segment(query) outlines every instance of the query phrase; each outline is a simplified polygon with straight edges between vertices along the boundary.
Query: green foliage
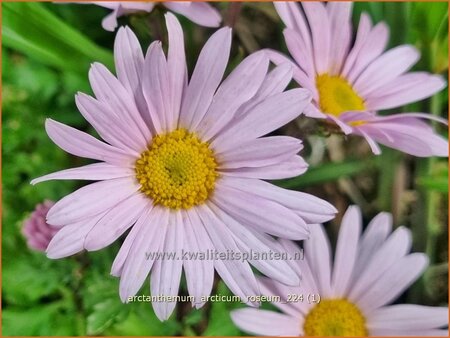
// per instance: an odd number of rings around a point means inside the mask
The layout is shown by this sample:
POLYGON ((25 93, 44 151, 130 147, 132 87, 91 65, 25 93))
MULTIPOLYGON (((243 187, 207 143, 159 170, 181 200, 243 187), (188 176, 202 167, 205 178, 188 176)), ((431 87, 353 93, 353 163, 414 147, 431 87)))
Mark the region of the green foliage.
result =
MULTIPOLYGON (((230 320, 230 311, 245 306, 239 303, 211 302, 200 309, 192 309, 190 304, 179 304, 170 318, 162 323, 157 319, 149 302, 122 303, 118 296, 119 280, 110 275, 110 268, 121 243, 116 244, 99 252, 84 253, 58 261, 48 260, 44 253, 34 252, 27 248, 21 230, 23 221, 44 199, 57 200, 85 183, 70 181, 54 181, 31 186, 30 180, 43 174, 88 163, 84 160, 66 154, 51 142, 45 132, 44 121, 49 117, 86 131, 93 132, 75 108, 74 95, 77 91, 90 92, 87 74, 90 63, 98 61, 113 69, 112 50, 114 35, 101 29, 101 21, 107 10, 90 5, 19 2, 2 2, 2 81, 2 178, 2 261, 3 267, 2 334, 28 336, 38 335, 73 336, 96 335, 157 336, 188 335, 226 336, 242 334, 230 320)), ((446 237, 442 232, 443 220, 430 217, 430 210, 441 209, 448 190, 448 165, 446 161, 411 160, 395 151, 383 150, 383 154, 376 158, 363 152, 347 153, 344 161, 332 162, 327 154, 303 175, 273 183, 291 189, 318 188, 326 183, 341 206, 354 201, 338 189, 337 180, 348 179, 361 189, 366 189, 374 200, 369 202, 372 211, 388 210, 391 206, 393 183, 401 165, 409 166, 409 192, 416 197, 418 189, 426 192, 416 204, 418 216, 408 220, 414 231, 414 237, 427 242, 428 247, 437 247, 436 236, 446 237), (434 237, 420 232, 426 222, 440 231, 429 231, 434 237), (359 180, 362 174, 370 177, 368 185, 366 179, 359 180)), ((429 2, 400 3, 358 2, 354 4, 354 23, 358 22, 361 11, 368 12, 374 22, 387 21, 391 31, 390 44, 412 43, 421 51, 422 59, 415 69, 445 73, 448 67, 448 4, 429 2)), ((247 55, 249 50, 268 47, 286 51, 282 36, 282 26, 271 4, 244 4, 236 29, 228 72, 247 55)), ((446 300, 443 282, 448 271, 439 263, 445 259, 446 248, 439 248, 433 255, 434 264, 427 274, 423 287, 426 301, 439 303, 446 300), (438 287, 444 296, 433 291, 438 287)), ((191 73, 200 49, 213 30, 198 27, 187 19, 180 17, 185 34, 188 64, 191 73)), ((135 29, 144 48, 157 36, 149 24, 163 25, 163 11, 158 10, 150 14, 119 19, 135 29)), ((425 101, 406 107, 411 111, 424 111, 445 117, 448 93, 446 89, 431 102, 425 101)), ((231 295, 224 283, 219 281, 212 294, 231 295)), ((149 295, 148 279, 140 294, 149 295)), ((223 3, 216 5, 226 14, 228 5, 223 3)), ((186 286, 182 282, 182 292, 186 292, 186 286)))
POLYGON ((88 67, 91 62, 96 61, 102 62, 108 66, 112 66, 112 54, 104 49, 99 47, 88 38, 67 24, 45 8, 42 4, 26 2, 20 3, 14 3, 2 2, 3 16, 3 29, 2 33, 4 45, 26 54, 44 64, 54 66, 62 70, 85 74, 88 67))

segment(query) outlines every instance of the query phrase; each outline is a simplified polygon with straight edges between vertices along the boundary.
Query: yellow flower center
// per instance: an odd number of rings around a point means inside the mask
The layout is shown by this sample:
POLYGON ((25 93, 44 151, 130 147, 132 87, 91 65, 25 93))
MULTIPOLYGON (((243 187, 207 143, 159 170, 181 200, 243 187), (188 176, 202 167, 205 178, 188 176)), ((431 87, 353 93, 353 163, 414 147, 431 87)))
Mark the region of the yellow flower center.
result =
POLYGON ((316 84, 319 94, 319 103, 320 107, 323 112, 337 116, 346 111, 361 111, 365 110, 364 100, 360 97, 352 87, 345 79, 338 76, 331 76, 325 73, 317 76, 316 79, 316 84))
POLYGON ((365 324, 365 319, 360 311, 355 305, 344 299, 326 299, 317 304, 308 314, 305 319, 304 327, 304 336, 367 336, 368 334, 365 324))
POLYGON ((143 152, 135 164, 136 177, 141 185, 141 191, 153 200, 153 204, 159 204, 172 209, 187 209, 205 202, 214 189, 216 179, 218 175, 216 171, 217 163, 213 153, 207 142, 202 142, 194 133, 190 133, 183 129, 178 129, 169 133, 155 136, 148 149, 143 152))

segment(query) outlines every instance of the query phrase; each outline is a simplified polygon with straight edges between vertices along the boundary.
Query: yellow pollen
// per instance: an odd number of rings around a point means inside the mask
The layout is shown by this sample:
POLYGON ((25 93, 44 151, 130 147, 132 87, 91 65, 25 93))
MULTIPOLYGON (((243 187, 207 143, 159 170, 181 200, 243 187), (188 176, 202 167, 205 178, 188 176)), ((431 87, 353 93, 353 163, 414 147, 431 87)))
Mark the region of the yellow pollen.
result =
POLYGON ((364 101, 356 92, 352 87, 345 79, 338 76, 331 76, 325 73, 317 76, 316 79, 316 84, 319 94, 319 103, 320 107, 323 112, 337 116, 346 111, 364 111, 365 109, 364 101))
POLYGON ((367 336, 368 334, 365 324, 365 319, 360 311, 355 305, 344 299, 326 299, 317 304, 306 316, 303 329, 304 329, 304 336, 360 336, 367 336))
POLYGON ((135 164, 136 177, 141 186, 140 190, 153 200, 153 204, 159 204, 172 209, 187 209, 205 202, 214 189, 216 179, 218 175, 216 171, 217 163, 213 153, 207 142, 202 142, 194 133, 190 133, 183 129, 178 129, 169 133, 155 136, 148 148, 141 155, 135 164))

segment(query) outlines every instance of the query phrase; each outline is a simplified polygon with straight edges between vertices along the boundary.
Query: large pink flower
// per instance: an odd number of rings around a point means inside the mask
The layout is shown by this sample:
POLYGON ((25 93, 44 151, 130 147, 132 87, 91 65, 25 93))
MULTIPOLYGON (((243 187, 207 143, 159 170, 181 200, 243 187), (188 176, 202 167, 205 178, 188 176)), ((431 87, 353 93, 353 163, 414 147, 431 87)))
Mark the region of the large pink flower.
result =
MULTIPOLYGON (((107 143, 98 140, 90 135, 49 119, 45 122, 48 135, 59 147, 74 155, 102 161, 82 167, 65 170, 36 179, 32 183, 55 179, 101 180, 83 187, 57 202, 48 213, 48 223, 63 227, 49 245, 47 253, 50 258, 61 258, 83 250, 99 250, 110 244, 131 228, 113 264, 112 275, 120 277, 120 298, 125 301, 138 292, 151 270, 151 291, 153 295, 177 296, 182 268, 185 272, 189 294, 196 297, 195 306, 203 305, 200 297, 210 295, 215 268, 231 290, 245 300, 248 295, 260 294, 258 285, 248 262, 239 260, 149 260, 147 253, 157 252, 204 251, 211 249, 236 252, 282 250, 272 236, 297 240, 308 239, 308 225, 332 219, 336 211, 329 203, 308 194, 279 188, 260 179, 278 179, 300 175, 307 169, 307 164, 297 154, 302 147, 300 140, 286 136, 261 137, 299 116, 312 97, 305 89, 284 90, 292 77, 290 65, 280 65, 267 74, 269 61, 263 52, 253 54, 244 59, 221 84, 229 57, 231 42, 231 28, 223 28, 216 32, 203 47, 192 75, 188 83, 182 27, 170 12, 166 17, 169 40, 167 60, 159 41, 151 43, 145 58, 137 39, 130 29, 122 28, 118 31, 114 48, 117 78, 101 64, 94 64, 88 75, 96 98, 80 93, 75 98, 81 113, 107 143)), ((285 261, 251 260, 252 264, 264 274, 291 285, 299 282, 298 277, 285 261)), ((153 306, 159 318, 166 320, 173 310, 176 302, 154 302, 153 306)))
POLYGON ((356 134, 365 138, 376 155, 380 153, 377 142, 416 156, 448 156, 448 141, 434 132, 431 128, 419 119, 433 119, 446 123, 446 121, 428 114, 416 113, 403 113, 385 117, 377 115, 375 111, 394 108, 429 97, 444 88, 446 84, 442 77, 424 72, 407 72, 419 59, 419 53, 413 46, 403 45, 384 52, 389 38, 388 27, 382 22, 372 27, 371 21, 368 15, 362 14, 355 40, 352 43, 351 2, 330 2, 326 5, 319 2, 304 2, 300 4, 293 2, 274 2, 276 10, 287 27, 284 31, 285 40, 289 51, 295 62, 291 61, 277 51, 267 50, 273 62, 277 64, 290 61, 295 68, 293 77, 298 84, 311 91, 313 97, 312 104, 304 111, 307 116, 318 118, 325 118, 336 123, 345 134, 356 134))
MULTIPOLYGON (((280 300, 272 303, 284 313, 249 308, 233 311, 231 315, 236 325, 247 332, 258 335, 291 336, 352 336, 356 337, 371 336, 448 336, 448 330, 443 328, 448 326, 448 308, 405 304, 388 305, 406 290, 424 271, 428 263, 427 255, 420 253, 409 253, 412 243, 410 230, 399 226, 391 235, 392 221, 390 214, 381 213, 374 218, 362 235, 361 215, 359 208, 353 206, 348 209, 343 219, 337 242, 333 265, 332 266, 330 244, 322 227, 311 227, 311 239, 305 242, 305 260, 292 263, 302 275, 301 287, 291 287, 267 278, 260 278, 262 293, 270 297, 279 296, 280 300)), ((288 251, 298 251, 297 246, 292 241, 280 240, 288 251)))
MULTIPOLYGON (((159 2, 168 9, 174 12, 182 15, 199 25, 209 27, 219 27, 221 20, 221 15, 215 8, 206 2, 171 1, 159 2)), ((104 1, 99 1, 90 3, 114 10, 102 20, 102 25, 105 30, 114 31, 117 26, 117 18, 123 15, 140 12, 151 12, 158 3, 156 2, 124 2, 114 1, 110 2, 104 1)))

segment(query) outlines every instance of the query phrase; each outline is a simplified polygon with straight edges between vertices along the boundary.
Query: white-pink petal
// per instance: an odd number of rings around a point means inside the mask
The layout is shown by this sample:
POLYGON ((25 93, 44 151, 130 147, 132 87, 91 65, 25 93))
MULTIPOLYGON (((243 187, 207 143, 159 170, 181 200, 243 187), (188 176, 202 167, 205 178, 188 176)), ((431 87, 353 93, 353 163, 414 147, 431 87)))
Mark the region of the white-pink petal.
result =
POLYGON ((222 152, 233 147, 242 142, 257 138, 277 129, 299 116, 311 99, 310 93, 304 89, 292 89, 279 94, 274 95, 268 98, 259 104, 233 124, 214 139, 210 145, 219 152, 222 152))
MULTIPOLYGON (((178 293, 182 270, 183 261, 180 259, 159 259, 155 261, 151 274, 150 283, 151 294, 155 296, 175 297, 178 293)), ((171 212, 169 215, 169 225, 168 223, 164 243, 161 247, 161 251, 169 254, 174 253, 179 257, 181 256, 183 247, 184 237, 184 228, 183 226, 181 212, 171 212)), ((168 319, 175 308, 176 301, 162 301, 164 302, 154 301, 152 305, 156 315, 161 321, 168 319)))
MULTIPOLYGON (((241 298, 242 302, 252 305, 256 305, 255 303, 248 300, 248 296, 253 296, 261 294, 254 275, 248 263, 245 261, 233 259, 219 259, 214 261, 214 265, 219 275, 232 292, 241 298)), ((229 250, 232 252, 240 252, 231 234, 223 222, 206 204, 197 207, 196 211, 203 223, 212 243, 217 251, 225 253, 229 250)))
POLYGON ((307 239, 309 234, 306 228, 306 223, 291 210, 279 204, 262 197, 233 188, 217 182, 215 194, 212 198, 213 202, 224 210, 225 210, 241 223, 248 225, 259 231, 263 231, 269 234, 283 238, 298 240, 307 239))
POLYGON ((41 182, 52 180, 105 180, 119 178, 130 177, 135 175, 135 171, 130 168, 116 166, 108 163, 102 162, 104 163, 96 163, 87 165, 80 167, 63 170, 42 176, 38 178, 34 179, 30 182, 33 185, 37 184, 41 182))
POLYGON ((99 221, 89 233, 85 240, 84 247, 89 251, 99 250, 109 245, 119 238, 126 230, 135 224, 135 223, 147 209, 151 208, 151 202, 146 196, 140 193, 136 193, 125 200, 108 211, 106 215, 99 221))
POLYGON ((379 308, 372 313, 368 319, 367 327, 370 331, 379 329, 408 330, 423 330, 444 327, 448 326, 449 311, 447 307, 438 307, 409 304, 398 304, 395 305, 379 308))
POLYGON ((174 124, 169 124, 167 129, 171 130, 177 128, 183 94, 184 89, 187 85, 187 69, 185 51, 183 30, 179 22, 173 14, 167 13, 165 17, 168 34, 168 44, 169 44, 167 57, 167 61, 170 80, 170 90, 172 97, 172 108, 173 110, 172 115, 174 124))
POLYGON ((269 60, 264 52, 256 52, 245 58, 231 73, 223 82, 219 87, 213 98, 212 102, 208 110, 196 129, 203 140, 209 140, 217 134, 226 124, 232 120, 238 108, 252 98, 257 92, 261 86, 266 76, 269 64, 269 60))
MULTIPOLYGON (((183 265, 186 278, 186 282, 189 294, 194 297, 193 305, 197 308, 199 308, 205 304, 203 297, 209 296, 212 290, 214 278, 214 264, 213 260, 189 259, 189 258, 183 261, 183 265)), ((198 215, 195 211, 187 211, 182 213, 184 214, 183 219, 185 230, 184 242, 185 250, 194 253, 205 253, 214 248, 202 222, 198 215)))
POLYGON ((219 164, 219 169, 231 169, 245 167, 258 167, 276 164, 284 161, 296 154, 303 148, 302 142, 295 138, 287 136, 270 136, 251 140, 238 145, 234 148, 224 152, 223 154, 218 153, 216 154, 219 164))
POLYGON ((331 283, 334 296, 338 297, 346 294, 350 285, 353 269, 357 258, 357 254, 359 239, 362 229, 362 217, 360 209, 356 206, 350 206, 345 213, 342 220, 336 247, 331 283))
POLYGON ((242 330, 253 335, 274 336, 299 336, 302 332, 300 326, 299 319, 297 318, 272 311, 256 309, 246 308, 232 311, 231 316, 234 323, 242 330))
POLYGON ((133 178, 121 178, 98 182, 87 185, 66 196, 57 202, 49 211, 47 215, 47 223, 54 225, 63 225, 73 223, 99 214, 113 207, 138 191, 140 187, 133 178))
POLYGON ((67 225, 57 232, 48 245, 46 252, 48 258, 55 259, 63 258, 78 253, 84 249, 84 242, 86 237, 89 232, 101 218, 106 213, 102 213, 89 219, 70 224, 67 225))
POLYGON ((115 165, 131 167, 131 165, 136 159, 133 155, 121 149, 114 147, 103 142, 86 133, 58 122, 51 119, 46 119, 45 125, 46 131, 51 140, 63 150, 73 155, 107 162, 115 165))
POLYGON ((139 219, 135 226, 139 228, 139 233, 135 237, 125 261, 121 273, 119 292, 122 302, 128 302, 130 297, 134 296, 138 292, 148 275, 153 265, 156 258, 156 253, 161 251, 166 233, 169 220, 169 210, 156 206, 150 210, 139 219))
POLYGON ((223 77, 229 57, 231 45, 231 29, 226 26, 213 34, 206 43, 201 51, 184 97, 182 105, 179 126, 193 131, 203 118, 211 103, 215 92, 223 77))

